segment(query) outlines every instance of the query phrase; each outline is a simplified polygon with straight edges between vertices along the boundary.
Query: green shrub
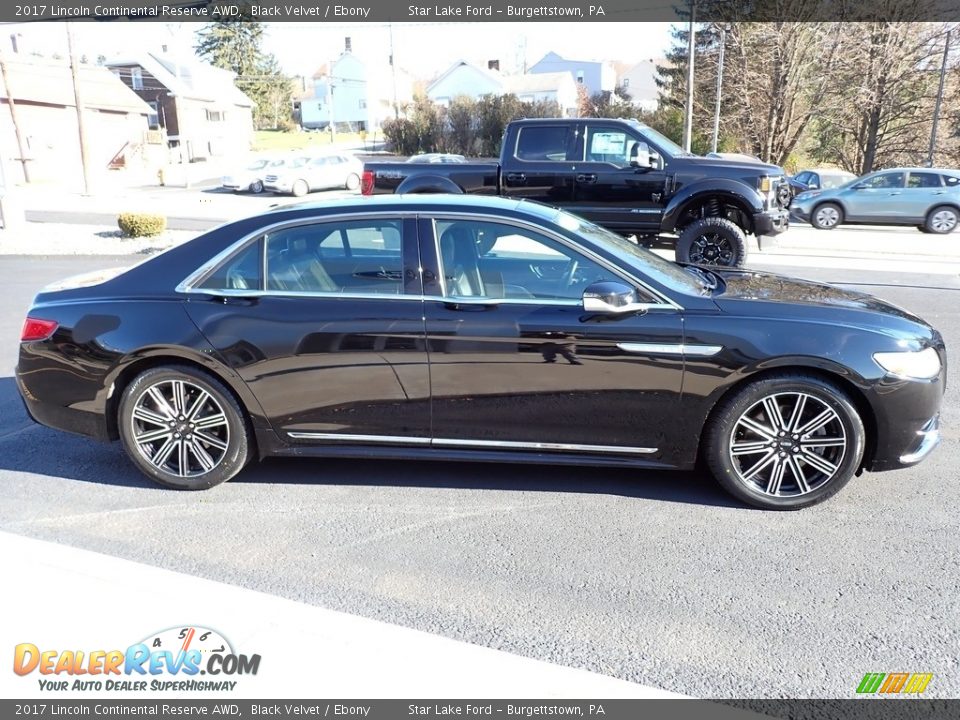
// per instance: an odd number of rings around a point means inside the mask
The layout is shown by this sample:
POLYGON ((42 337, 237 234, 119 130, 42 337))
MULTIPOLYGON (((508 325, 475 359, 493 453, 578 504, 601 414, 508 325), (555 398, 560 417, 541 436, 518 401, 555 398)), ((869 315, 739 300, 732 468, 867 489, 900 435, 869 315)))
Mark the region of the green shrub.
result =
POLYGON ((140 237, 157 235, 163 232, 166 228, 166 218, 160 215, 145 213, 122 213, 117 218, 118 226, 125 236, 130 237, 140 237))

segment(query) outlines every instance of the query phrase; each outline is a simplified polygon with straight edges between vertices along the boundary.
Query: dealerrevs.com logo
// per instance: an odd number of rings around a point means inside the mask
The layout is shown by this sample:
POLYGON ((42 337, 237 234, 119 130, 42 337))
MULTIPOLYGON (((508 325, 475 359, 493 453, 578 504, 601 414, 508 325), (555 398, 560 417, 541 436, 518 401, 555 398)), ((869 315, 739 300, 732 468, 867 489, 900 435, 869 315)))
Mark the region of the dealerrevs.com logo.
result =
POLYGON ((234 677, 257 674, 261 659, 259 654, 236 654, 231 643, 218 631, 198 626, 167 628, 152 634, 122 650, 68 650, 42 649, 31 643, 21 643, 15 646, 13 669, 18 676, 29 676, 37 672, 40 690, 49 691, 72 691, 101 690, 127 692, 158 691, 233 691, 239 681, 234 677))

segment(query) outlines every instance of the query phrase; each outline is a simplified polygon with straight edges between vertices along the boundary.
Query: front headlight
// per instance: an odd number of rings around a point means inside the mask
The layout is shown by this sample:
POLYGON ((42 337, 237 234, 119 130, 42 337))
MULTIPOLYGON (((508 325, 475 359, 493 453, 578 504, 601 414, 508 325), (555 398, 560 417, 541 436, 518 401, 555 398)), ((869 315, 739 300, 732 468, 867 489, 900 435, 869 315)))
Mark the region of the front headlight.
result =
POLYGON ((885 352, 876 353, 872 356, 879 366, 889 373, 898 377, 910 379, 931 379, 937 376, 942 368, 938 352, 931 346, 921 351, 885 352))

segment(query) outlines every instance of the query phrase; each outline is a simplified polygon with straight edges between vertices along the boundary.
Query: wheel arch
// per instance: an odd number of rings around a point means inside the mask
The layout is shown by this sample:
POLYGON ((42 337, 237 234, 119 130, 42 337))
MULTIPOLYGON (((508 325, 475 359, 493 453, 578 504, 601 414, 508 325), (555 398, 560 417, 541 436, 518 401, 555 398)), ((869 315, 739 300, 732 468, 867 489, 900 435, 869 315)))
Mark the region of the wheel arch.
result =
POLYGON ((764 212, 763 200, 759 192, 741 182, 727 179, 713 179, 708 185, 704 183, 696 183, 683 188, 670 199, 664 211, 661 228, 664 233, 676 230, 688 211, 693 207, 701 206, 715 198, 738 209, 743 216, 746 227, 740 227, 746 233, 754 233, 753 214, 764 212))
POLYGON ((743 375, 730 384, 723 387, 709 402, 709 407, 698 434, 696 457, 699 462, 702 458, 705 434, 725 401, 746 386, 764 379, 793 373, 816 377, 839 386, 848 396, 860 416, 865 432, 863 457, 856 474, 869 466, 876 449, 878 427, 875 412, 860 386, 852 379, 850 371, 830 361, 811 357, 812 358, 781 358, 765 363, 763 368, 743 375))
POLYGON ((423 194, 434 193, 465 194, 465 190, 448 177, 427 174, 409 177, 402 181, 395 191, 395 194, 423 194))
POLYGON ((926 220, 934 210, 943 207, 948 207, 960 214, 960 203, 953 201, 946 202, 939 202, 931 206, 924 215, 924 220, 926 220))
POLYGON ((255 456, 262 457, 258 437, 260 431, 267 429, 262 408, 242 379, 227 367, 210 358, 198 357, 174 348, 165 348, 142 352, 128 357, 118 365, 107 379, 108 395, 105 406, 105 413, 108 435, 111 440, 119 440, 118 416, 120 400, 124 392, 137 376, 149 369, 173 365, 184 365, 192 367, 224 385, 244 412, 255 456))

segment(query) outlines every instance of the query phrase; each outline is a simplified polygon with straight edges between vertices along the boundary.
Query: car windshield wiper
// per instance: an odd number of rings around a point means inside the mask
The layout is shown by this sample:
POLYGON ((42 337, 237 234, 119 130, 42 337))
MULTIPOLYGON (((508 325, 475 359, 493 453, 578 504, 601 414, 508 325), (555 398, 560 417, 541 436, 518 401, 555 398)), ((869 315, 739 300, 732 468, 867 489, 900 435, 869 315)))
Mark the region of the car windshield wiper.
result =
POLYGON ((705 295, 718 287, 718 281, 716 276, 712 272, 696 266, 691 265, 687 265, 683 268, 699 279, 703 284, 703 289, 705 295))

